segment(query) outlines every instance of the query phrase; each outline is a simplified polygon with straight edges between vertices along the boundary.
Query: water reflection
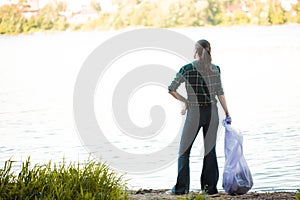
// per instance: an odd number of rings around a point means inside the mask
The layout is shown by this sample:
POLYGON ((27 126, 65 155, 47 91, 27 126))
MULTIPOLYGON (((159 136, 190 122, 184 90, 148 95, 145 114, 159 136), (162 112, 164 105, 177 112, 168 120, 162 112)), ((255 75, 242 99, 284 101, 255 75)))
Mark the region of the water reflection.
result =
MULTIPOLYGON (((223 81, 234 123, 242 132, 244 136, 244 154, 254 178, 254 185, 253 190, 266 190, 297 189, 300 184, 300 151, 299 147, 300 135, 300 112, 298 88, 300 84, 299 73, 300 59, 300 26, 296 25, 290 26, 266 27, 216 28, 182 29, 175 30, 185 34, 196 40, 203 37, 211 41, 214 50, 213 54, 214 62, 221 66, 223 81)), ((0 127, 1 139, 0 150, 1 154, 0 165, 6 160, 10 158, 19 162, 25 160, 29 154, 33 162, 46 162, 51 159, 58 162, 65 158, 72 161, 83 161, 89 158, 90 154, 81 143, 74 125, 72 109, 72 97, 75 80, 82 64, 91 51, 105 39, 116 33, 106 32, 92 33, 68 33, 28 36, 0 37, 0 89, 0 127)), ((173 165, 156 173, 142 176, 128 175, 130 186, 134 188, 169 188, 174 184, 176 175, 176 162, 173 165)), ((200 156, 202 140, 198 138, 192 151, 191 162, 191 187, 196 189, 200 187, 199 180, 202 161, 200 156)), ((224 162, 223 139, 224 135, 220 135, 217 146, 220 170, 222 173, 224 162)), ((137 147, 133 145, 127 146, 122 140, 114 145, 121 144, 126 151, 137 151, 137 147)), ((222 176, 220 176, 218 188, 221 188, 222 176)), ((163 141, 151 141, 151 143, 158 143, 163 141)), ((152 148, 148 144, 143 148, 152 148)), ((178 147, 174 145, 174 152, 178 147)), ((117 161, 118 157, 111 159, 117 161)), ((105 153, 105 148, 100 151, 105 153)))

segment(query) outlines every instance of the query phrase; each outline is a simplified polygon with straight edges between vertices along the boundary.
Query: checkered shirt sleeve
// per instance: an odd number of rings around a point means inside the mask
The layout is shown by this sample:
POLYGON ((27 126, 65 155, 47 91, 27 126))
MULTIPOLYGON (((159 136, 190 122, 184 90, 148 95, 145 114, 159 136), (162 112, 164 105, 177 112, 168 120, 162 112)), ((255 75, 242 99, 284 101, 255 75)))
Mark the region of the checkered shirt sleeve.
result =
POLYGON ((176 75, 176 76, 168 88, 170 92, 171 91, 176 91, 179 86, 185 81, 185 85, 188 97, 188 103, 197 105, 202 104, 213 103, 217 101, 215 98, 216 95, 223 95, 224 93, 221 81, 220 73, 220 69, 218 65, 213 65, 213 71, 207 75, 203 72, 201 70, 197 70, 191 63, 182 67, 176 75))

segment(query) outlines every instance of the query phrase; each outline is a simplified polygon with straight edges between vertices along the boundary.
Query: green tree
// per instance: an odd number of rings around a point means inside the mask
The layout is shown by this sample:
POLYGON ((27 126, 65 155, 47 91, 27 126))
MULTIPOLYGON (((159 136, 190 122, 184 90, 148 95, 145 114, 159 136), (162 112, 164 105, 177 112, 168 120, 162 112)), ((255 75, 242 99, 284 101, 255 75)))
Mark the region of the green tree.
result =
MULTIPOLYGON (((300 23, 300 0, 296 4, 292 6, 291 10, 285 10, 281 4, 281 0, 267 0, 263 1, 259 0, 166 0, 162 1, 158 0, 114 0, 113 4, 117 6, 117 12, 108 13, 103 12, 98 0, 90 0, 91 6, 99 13, 99 19, 88 21, 82 24, 71 24, 72 30, 109 29, 113 28, 118 29, 133 26, 159 27, 163 28, 176 27, 204 26, 207 25, 236 25, 245 24, 266 25, 292 23, 300 23)), ((59 0, 52 0, 45 6, 40 11, 38 16, 27 19, 22 16, 22 12, 28 8, 27 0, 19 0, 17 4, 13 6, 4 6, 0 7, 0 34, 13 34, 31 32, 39 30, 57 30, 62 31, 66 30, 69 26, 63 12, 66 10, 66 4, 59 0)))
POLYGON ((43 30, 49 30, 53 28, 55 17, 53 15, 53 8, 51 4, 50 3, 41 9, 39 15, 37 19, 38 27, 43 30))
POLYGON ((299 0, 296 6, 295 11, 297 13, 295 13, 297 17, 297 23, 300 23, 300 2, 299 0))
POLYGON ((132 15, 134 12, 134 7, 137 6, 139 1, 135 0, 123 0, 125 1, 119 0, 117 0, 113 2, 115 3, 113 4, 117 5, 117 12, 113 16, 114 20, 113 21, 112 26, 117 29, 122 28, 129 26, 130 26, 130 19, 132 15))
POLYGON ((133 6, 132 11, 129 15, 129 24, 132 26, 146 26, 148 25, 147 16, 149 15, 150 11, 146 5, 148 5, 148 2, 142 2, 133 6))
POLYGON ((269 11, 268 15, 270 24, 284 24, 286 21, 285 14, 285 10, 283 9, 279 0, 270 0, 268 1, 269 5, 269 11))
POLYGON ((171 5, 169 9, 169 15, 168 22, 167 24, 172 27, 175 26, 192 26, 199 25, 200 23, 199 15, 200 11, 198 7, 197 6, 197 1, 193 0, 186 0, 182 1, 174 1, 171 5))
POLYGON ((26 20, 21 14, 17 6, 13 6, 5 5, 0 7, 0 34, 15 34, 22 33, 23 31, 23 25, 26 20))
POLYGON ((207 0, 208 4, 206 9, 205 12, 206 20, 208 24, 213 25, 218 25, 222 23, 224 16, 224 8, 219 0, 207 0))
POLYGON ((31 16, 27 21, 26 19, 26 24, 25 22, 23 26, 23 30, 26 34, 28 32, 37 31, 39 29, 36 18, 35 16, 31 16))
POLYGON ((154 27, 158 27, 162 28, 169 27, 168 24, 168 19, 170 15, 169 13, 170 1, 164 0, 166 1, 157 1, 149 2, 148 6, 147 4, 147 9, 152 9, 149 11, 149 15, 147 17, 150 25, 154 27))
POLYGON ((249 23, 252 24, 257 25, 262 24, 266 24, 268 22, 267 17, 267 12, 264 11, 264 7, 265 7, 263 3, 261 1, 257 0, 253 0, 251 3, 247 4, 247 5, 249 9, 249 16, 250 14, 249 23), (265 16, 266 19, 264 23, 262 23, 261 16, 265 15, 264 14, 263 14, 265 12, 266 14, 265 13, 266 18, 265 16))
POLYGON ((294 15, 294 21, 292 22, 299 23, 300 23, 300 1, 297 1, 297 4, 293 5, 292 8, 292 12, 291 10, 293 17, 294 15))
POLYGON ((90 4, 92 8, 98 12, 99 13, 100 13, 102 9, 100 3, 95 0, 91 0, 90 4))
POLYGON ((37 20, 38 27, 43 30, 49 30, 53 29, 58 30, 65 30, 68 26, 68 24, 65 17, 60 14, 62 12, 66 10, 66 5, 64 2, 53 0, 42 8, 38 17, 37 20))
POLYGON ((233 12, 234 18, 234 24, 240 24, 244 25, 249 24, 250 20, 247 15, 247 13, 242 10, 237 10, 233 12))

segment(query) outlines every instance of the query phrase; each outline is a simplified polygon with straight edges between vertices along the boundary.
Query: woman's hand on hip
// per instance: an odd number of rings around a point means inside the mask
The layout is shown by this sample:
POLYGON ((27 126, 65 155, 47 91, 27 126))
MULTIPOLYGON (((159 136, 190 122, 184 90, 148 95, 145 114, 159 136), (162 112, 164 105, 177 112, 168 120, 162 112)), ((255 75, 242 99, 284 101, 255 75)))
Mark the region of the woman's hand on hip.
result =
POLYGON ((185 115, 187 110, 187 103, 186 102, 182 102, 182 106, 181 115, 185 115))

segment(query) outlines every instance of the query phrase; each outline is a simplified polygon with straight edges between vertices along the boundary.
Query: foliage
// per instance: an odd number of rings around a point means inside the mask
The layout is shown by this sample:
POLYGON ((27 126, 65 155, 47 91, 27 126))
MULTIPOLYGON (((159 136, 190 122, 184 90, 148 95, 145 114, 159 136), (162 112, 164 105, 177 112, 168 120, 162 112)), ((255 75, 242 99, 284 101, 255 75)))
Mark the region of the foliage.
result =
POLYGON ((296 200, 300 200, 300 189, 298 189, 296 195, 296 200))
POLYGON ((101 7, 100 3, 95 0, 91 0, 90 5, 91 7, 99 13, 101 12, 101 7))
POLYGON ((60 165, 50 162, 47 164, 30 166, 30 158, 28 158, 26 162, 22 163, 21 171, 17 175, 13 172, 12 167, 13 161, 9 160, 5 162, 3 169, 0 169, 0 199, 79 199, 129 199, 126 191, 126 187, 121 177, 118 177, 114 172, 110 171, 107 165, 99 163, 95 161, 90 161, 82 165, 78 163, 71 163, 67 165, 64 160, 60 165))
POLYGON ((206 200, 208 199, 206 195, 201 193, 193 193, 183 196, 181 196, 176 199, 180 200, 206 200))
POLYGON ((213 25, 217 25, 222 23, 222 16, 224 16, 224 11, 222 6, 219 0, 210 0, 209 2, 208 0, 208 5, 206 9, 205 10, 205 14, 207 23, 213 25))
POLYGON ((9 6, 5 5, 1 7, 0 8, 0 34, 9 33, 7 34, 22 33, 23 31, 23 23, 25 19, 19 14, 19 12, 18 8, 14 6, 9 6))
POLYGON ((269 6, 269 14, 268 12, 269 20, 270 24, 284 24, 286 22, 285 13, 285 12, 282 7, 278 1, 268 0, 270 1, 269 6))
POLYGON ((45 31, 53 30, 58 31, 63 31, 67 29, 74 30, 117 29, 125 28, 129 26, 155 27, 162 28, 177 27, 231 25, 246 25, 250 24, 257 25, 267 25, 293 23, 300 23, 300 1, 292 5, 288 8, 283 7, 280 0, 179 0, 166 0, 162 1, 156 0, 116 0, 112 1, 117 11, 106 12, 101 6, 98 0, 90 0, 90 7, 96 11, 98 19, 77 23, 69 24, 67 17, 64 13, 68 7, 64 1, 52 0, 40 10, 38 16, 27 19, 22 14, 23 9, 26 8, 27 0, 19 0, 18 5, 5 5, 0 7, 0 34, 10 34, 29 33, 40 30, 45 31))
POLYGON ((59 1, 54 0, 49 3, 40 9, 38 17, 32 16, 28 19, 23 16, 22 13, 23 10, 28 7, 27 0, 19 0, 19 3, 15 5, 4 5, 0 7, 0 34, 15 34, 31 32, 42 30, 44 31, 49 30, 54 30, 63 31, 67 29, 69 25, 67 22, 66 18, 59 13, 66 10, 66 3, 59 1))
POLYGON ((37 18, 37 23, 39 28, 43 30, 49 30, 53 29, 56 30, 60 30, 62 31, 67 29, 68 25, 65 17, 60 15, 60 12, 62 12, 66 10, 66 5, 64 2, 60 1, 52 1, 46 5, 41 9, 39 14, 37 18))

